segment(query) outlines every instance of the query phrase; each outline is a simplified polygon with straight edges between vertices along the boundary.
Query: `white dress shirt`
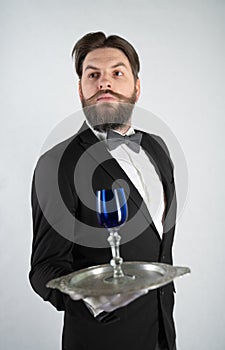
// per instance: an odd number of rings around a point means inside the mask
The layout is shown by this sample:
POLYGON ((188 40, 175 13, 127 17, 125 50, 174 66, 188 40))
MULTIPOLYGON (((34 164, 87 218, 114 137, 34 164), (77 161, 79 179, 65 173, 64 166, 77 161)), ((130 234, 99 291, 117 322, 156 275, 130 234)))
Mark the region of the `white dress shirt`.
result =
MULTIPOLYGON (((139 192, 145 202, 160 236, 162 238, 163 231, 162 218, 164 210, 164 198, 163 187, 160 178, 156 172, 154 167, 143 148, 140 146, 140 152, 136 153, 132 150, 124 143, 119 146, 115 149, 110 152, 113 158, 118 162, 121 167, 125 172, 139 192)), ((91 128, 95 135, 102 141, 106 141, 106 133, 99 132, 91 128)), ((131 126, 125 135, 129 136, 135 133, 134 129, 131 126)))

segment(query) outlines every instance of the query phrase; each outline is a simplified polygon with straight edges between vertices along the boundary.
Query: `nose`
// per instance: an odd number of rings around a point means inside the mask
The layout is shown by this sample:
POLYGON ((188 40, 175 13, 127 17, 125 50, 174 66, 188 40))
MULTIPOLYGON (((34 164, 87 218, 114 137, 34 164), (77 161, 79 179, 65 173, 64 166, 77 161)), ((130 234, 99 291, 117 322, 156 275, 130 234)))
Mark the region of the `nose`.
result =
POLYGON ((112 87, 112 83, 110 77, 107 75, 103 75, 99 80, 99 88, 100 90, 105 89, 111 89, 112 87))

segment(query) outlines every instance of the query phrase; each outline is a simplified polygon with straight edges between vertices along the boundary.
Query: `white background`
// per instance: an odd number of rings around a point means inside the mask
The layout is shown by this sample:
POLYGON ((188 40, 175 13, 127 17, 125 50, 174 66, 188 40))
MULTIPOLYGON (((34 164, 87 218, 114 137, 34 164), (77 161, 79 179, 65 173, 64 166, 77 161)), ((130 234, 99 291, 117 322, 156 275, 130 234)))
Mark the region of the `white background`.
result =
POLYGON ((0 0, 1 46, 0 82, 1 86, 1 131, 0 142, 1 162, 0 185, 0 227, 1 231, 0 252, 1 290, 0 349, 5 350, 60 350, 62 317, 50 304, 44 302, 32 291, 28 281, 29 262, 31 249, 32 230, 30 200, 30 188, 32 173, 44 140, 56 124, 80 108, 77 92, 77 80, 72 65, 70 55, 74 42, 87 32, 101 30, 109 34, 118 34, 128 39, 138 51, 141 59, 141 71, 142 95, 138 105, 149 110, 166 122, 174 133, 182 146, 187 161, 189 174, 189 194, 186 206, 178 225, 174 248, 174 264, 191 266, 192 274, 176 282, 176 296, 175 319, 177 327, 178 350, 223 350, 225 346, 225 310, 224 295, 225 283, 224 274, 225 256, 224 252, 225 234, 222 223, 224 190, 223 137, 225 101, 224 91, 225 71, 224 64, 225 4, 224 0, 189 0, 129 1, 117 0, 109 2, 98 0, 93 1, 25 0, 18 1, 0 0))

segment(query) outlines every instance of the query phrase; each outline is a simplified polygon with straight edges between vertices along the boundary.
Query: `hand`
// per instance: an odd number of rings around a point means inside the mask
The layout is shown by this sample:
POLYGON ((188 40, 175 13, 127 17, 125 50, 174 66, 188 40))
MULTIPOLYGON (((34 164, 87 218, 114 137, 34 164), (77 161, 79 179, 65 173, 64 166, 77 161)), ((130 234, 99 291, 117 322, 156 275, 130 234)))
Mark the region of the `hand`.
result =
MULTIPOLYGON (((141 296, 147 294, 148 290, 147 289, 142 291, 132 293, 122 294, 117 294, 113 296, 107 296, 91 297, 87 297, 83 299, 86 305, 93 314, 95 316, 96 316, 103 311, 110 312, 127 305, 141 296)), ((79 300, 83 298, 79 295, 71 292, 70 297, 74 300, 79 300)))

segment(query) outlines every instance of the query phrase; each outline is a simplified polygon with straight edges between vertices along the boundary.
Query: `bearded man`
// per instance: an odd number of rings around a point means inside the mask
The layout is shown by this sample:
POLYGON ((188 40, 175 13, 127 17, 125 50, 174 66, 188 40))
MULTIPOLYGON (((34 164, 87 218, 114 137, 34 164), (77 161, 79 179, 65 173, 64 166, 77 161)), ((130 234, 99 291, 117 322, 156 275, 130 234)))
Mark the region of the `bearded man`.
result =
POLYGON ((47 281, 80 269, 109 262, 111 257, 110 248, 101 243, 106 238, 103 234, 96 235, 96 231, 100 230, 95 208, 95 194, 98 189, 111 189, 118 179, 126 184, 129 194, 127 201, 128 209, 128 219, 122 229, 121 255, 125 261, 139 261, 172 263, 172 248, 175 226, 176 206, 173 167, 167 148, 160 137, 135 130, 132 126, 132 112, 140 94, 140 80, 138 76, 140 67, 138 55, 133 47, 127 40, 115 35, 107 37, 101 32, 85 34, 75 45, 72 54, 79 79, 78 91, 86 120, 77 134, 46 152, 40 159, 35 169, 32 191, 33 226, 34 233, 30 277, 31 286, 44 300, 50 302, 58 311, 64 311, 64 321, 62 349, 67 350, 97 349, 118 350, 176 350, 173 318, 174 292, 173 282, 159 289, 126 295, 117 295, 113 297, 84 298, 71 294, 70 296, 46 287, 47 281), (63 204, 70 214, 73 226, 69 227, 66 214, 55 197, 55 193, 59 193, 63 204))

